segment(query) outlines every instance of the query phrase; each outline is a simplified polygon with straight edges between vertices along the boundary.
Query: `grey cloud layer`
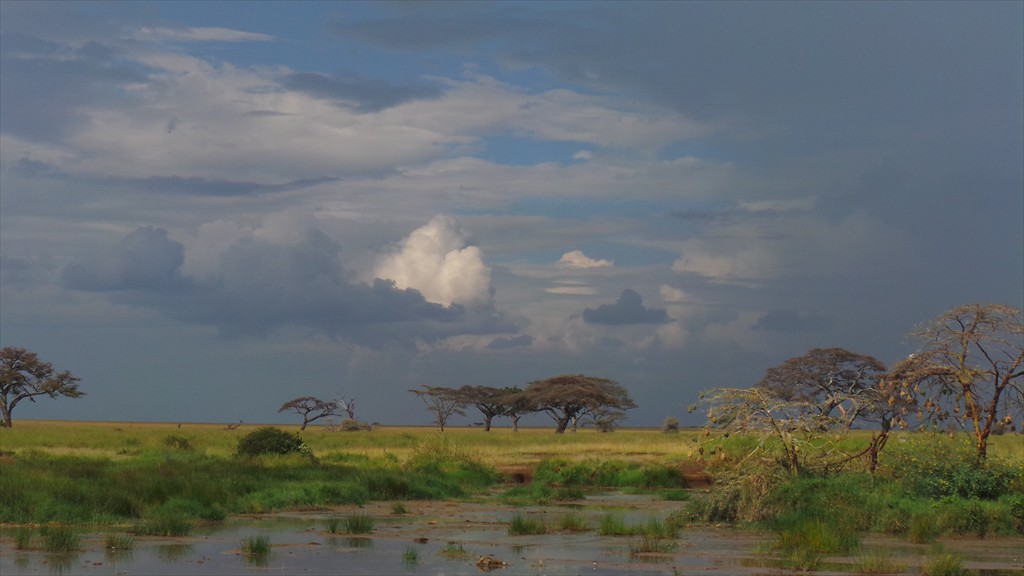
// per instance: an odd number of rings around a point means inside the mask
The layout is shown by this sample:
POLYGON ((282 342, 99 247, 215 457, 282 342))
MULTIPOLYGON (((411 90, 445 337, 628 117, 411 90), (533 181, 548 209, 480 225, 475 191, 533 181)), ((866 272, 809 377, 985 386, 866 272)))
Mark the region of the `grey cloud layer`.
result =
POLYGON ((353 281, 339 262, 340 246, 320 231, 310 229, 299 243, 284 245, 248 238, 237 241, 221 253, 216 275, 200 278, 182 276, 184 247, 168 237, 166 230, 146 226, 129 233, 116 246, 101 252, 82 255, 64 267, 63 280, 68 289, 89 291, 124 292, 123 301, 153 307, 179 319, 216 326, 224 333, 266 335, 286 326, 313 328, 331 336, 373 347, 395 344, 411 346, 419 339, 429 341, 460 333, 496 333, 514 331, 514 327, 490 307, 467 308, 457 304, 445 306, 427 302, 418 290, 396 288, 393 282, 377 279, 369 285, 353 281))

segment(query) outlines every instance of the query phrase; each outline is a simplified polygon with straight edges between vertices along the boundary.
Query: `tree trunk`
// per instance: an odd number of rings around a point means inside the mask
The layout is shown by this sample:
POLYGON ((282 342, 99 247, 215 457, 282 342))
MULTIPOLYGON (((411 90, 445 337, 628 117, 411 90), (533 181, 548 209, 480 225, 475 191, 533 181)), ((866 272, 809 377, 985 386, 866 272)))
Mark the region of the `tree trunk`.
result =
POLYGON ((13 407, 9 405, 6 396, 0 397, 0 416, 0 427, 7 428, 12 427, 10 412, 13 407))
POLYGON ((570 418, 566 416, 556 420, 556 431, 555 429, 556 434, 560 434, 565 432, 565 431, 568 426, 570 418))
POLYGON ((517 433, 518 429, 518 423, 520 418, 521 417, 517 415, 513 415, 512 417, 511 415, 512 425, 512 431, 517 433))
POLYGON ((491 428, 492 415, 485 415, 484 430, 485 432, 489 432, 491 428))

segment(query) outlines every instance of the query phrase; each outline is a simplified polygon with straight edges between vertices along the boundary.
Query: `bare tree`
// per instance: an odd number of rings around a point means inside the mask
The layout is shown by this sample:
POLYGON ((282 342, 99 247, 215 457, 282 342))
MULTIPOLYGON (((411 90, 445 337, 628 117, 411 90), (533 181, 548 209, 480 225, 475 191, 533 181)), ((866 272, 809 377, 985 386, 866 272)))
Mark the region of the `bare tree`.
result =
POLYGON ((886 372, 885 365, 873 357, 848 351, 842 348, 815 348, 798 357, 791 358, 779 365, 768 369, 757 386, 765 390, 772 396, 785 401, 793 401, 791 408, 813 411, 824 417, 820 422, 831 423, 829 419, 838 413, 838 423, 847 431, 856 419, 872 409, 875 402, 872 392, 878 390, 879 382, 886 372))
POLYGON ((456 391, 449 388, 428 386, 424 385, 419 389, 408 390, 420 398, 434 417, 434 422, 443 432, 449 418, 453 415, 464 415, 464 404, 460 396, 456 391))
POLYGON ((337 402, 331 401, 324 401, 315 397, 300 397, 289 401, 282 405, 278 412, 291 411, 303 417, 301 430, 305 430, 308 424, 319 419, 332 416, 339 416, 337 402))
POLYGON ((925 422, 950 421, 971 432, 975 438, 977 464, 983 465, 987 457, 988 438, 993 431, 1002 428, 1016 430, 1015 418, 1020 419, 1024 412, 1024 323, 1019 309, 999 304, 970 304, 957 307, 916 328, 911 335, 922 342, 921 349, 894 367, 892 378, 898 385, 894 391, 894 398, 913 401, 920 412, 915 415, 925 422))
POLYGON ((609 379, 580 375, 564 375, 544 380, 531 382, 527 388, 525 394, 533 410, 547 412, 556 423, 555 433, 563 433, 571 422, 573 431, 577 429, 580 418, 597 411, 612 409, 622 411, 637 407, 624 387, 609 379))
POLYGON ((85 394, 78 389, 79 379, 67 371, 56 372, 51 364, 40 359, 36 353, 18 347, 5 347, 0 352, 0 427, 12 427, 11 413, 17 404, 26 399, 35 402, 36 397, 44 395, 54 398, 61 396, 76 398, 85 394))

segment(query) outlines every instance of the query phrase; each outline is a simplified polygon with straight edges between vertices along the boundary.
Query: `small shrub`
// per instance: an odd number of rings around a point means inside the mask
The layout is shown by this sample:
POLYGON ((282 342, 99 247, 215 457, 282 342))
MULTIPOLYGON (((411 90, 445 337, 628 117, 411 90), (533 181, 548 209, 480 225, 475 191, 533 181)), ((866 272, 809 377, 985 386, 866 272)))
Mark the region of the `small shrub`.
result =
POLYGON ((529 518, 516 514, 511 521, 508 530, 508 535, 530 535, 545 534, 547 529, 543 519, 537 518, 529 518))
POLYGON ((372 532, 374 525, 373 519, 369 515, 363 514, 355 514, 347 517, 344 520, 344 525, 346 533, 351 534, 368 534, 372 532))
POLYGON ((360 421, 355 419, 345 418, 339 425, 340 430, 348 432, 367 431, 372 431, 373 427, 370 423, 360 421))
POLYGON ((910 518, 907 528, 907 537, 911 542, 918 543, 928 543, 932 542, 941 535, 941 528, 936 514, 930 511, 923 511, 913 514, 910 518))
POLYGON ((416 565, 418 562, 418 552, 415 548, 411 547, 407 547, 404 551, 402 556, 403 564, 410 566, 416 565))
POLYGON ((662 430, 665 433, 677 433, 679 430, 679 420, 673 417, 668 417, 663 421, 662 430))
POLYGON ((165 437, 163 441, 164 445, 172 449, 187 451, 192 449, 191 443, 189 439, 185 437, 177 435, 170 435, 165 437))
POLYGON ((404 514, 408 513, 408 509, 400 502, 393 503, 391 508, 393 514, 404 514))
POLYGON ((293 453, 312 456, 311 452, 298 434, 289 433, 276 427, 267 426, 259 428, 243 436, 238 442, 237 453, 243 456, 257 456, 267 454, 283 455, 293 453))

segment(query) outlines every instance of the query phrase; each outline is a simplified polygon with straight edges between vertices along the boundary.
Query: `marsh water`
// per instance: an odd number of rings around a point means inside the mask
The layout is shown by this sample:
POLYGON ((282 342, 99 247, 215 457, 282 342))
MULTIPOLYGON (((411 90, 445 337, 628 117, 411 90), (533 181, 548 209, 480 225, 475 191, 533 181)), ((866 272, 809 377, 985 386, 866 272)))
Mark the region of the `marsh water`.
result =
MULTIPOLYGON (((609 513, 630 524, 661 520, 680 505, 645 496, 605 494, 566 506, 520 507, 468 502, 405 502, 403 513, 395 513, 390 502, 330 510, 240 517, 198 528, 187 537, 136 537, 133 549, 121 551, 104 550, 105 532, 82 533, 78 553, 49 553, 37 550, 16 550, 13 531, 0 532, 0 574, 138 575, 165 574, 451 575, 471 575, 491 571, 504 576, 532 575, 713 574, 791 574, 766 551, 772 534, 723 528, 697 527, 680 530, 670 550, 636 554, 632 548, 640 537, 599 535, 595 529, 609 513), (370 535, 350 536, 328 532, 329 519, 358 513, 370 515, 375 523, 370 535), (509 522, 516 516, 543 519, 550 531, 542 535, 508 535, 509 522), (266 536, 272 545, 269 554, 254 556, 241 553, 242 539, 266 536), (582 518, 591 529, 579 532, 551 532, 568 513, 582 518)), ((1024 540, 1021 536, 980 539, 954 539, 940 541, 945 549, 963 555, 965 567, 981 575, 1021 574, 1024 570, 1024 540)), ((932 545, 915 545, 896 538, 866 536, 855 556, 826 558, 815 574, 852 574, 859 554, 882 553, 904 565, 907 573, 915 574, 932 545)))

